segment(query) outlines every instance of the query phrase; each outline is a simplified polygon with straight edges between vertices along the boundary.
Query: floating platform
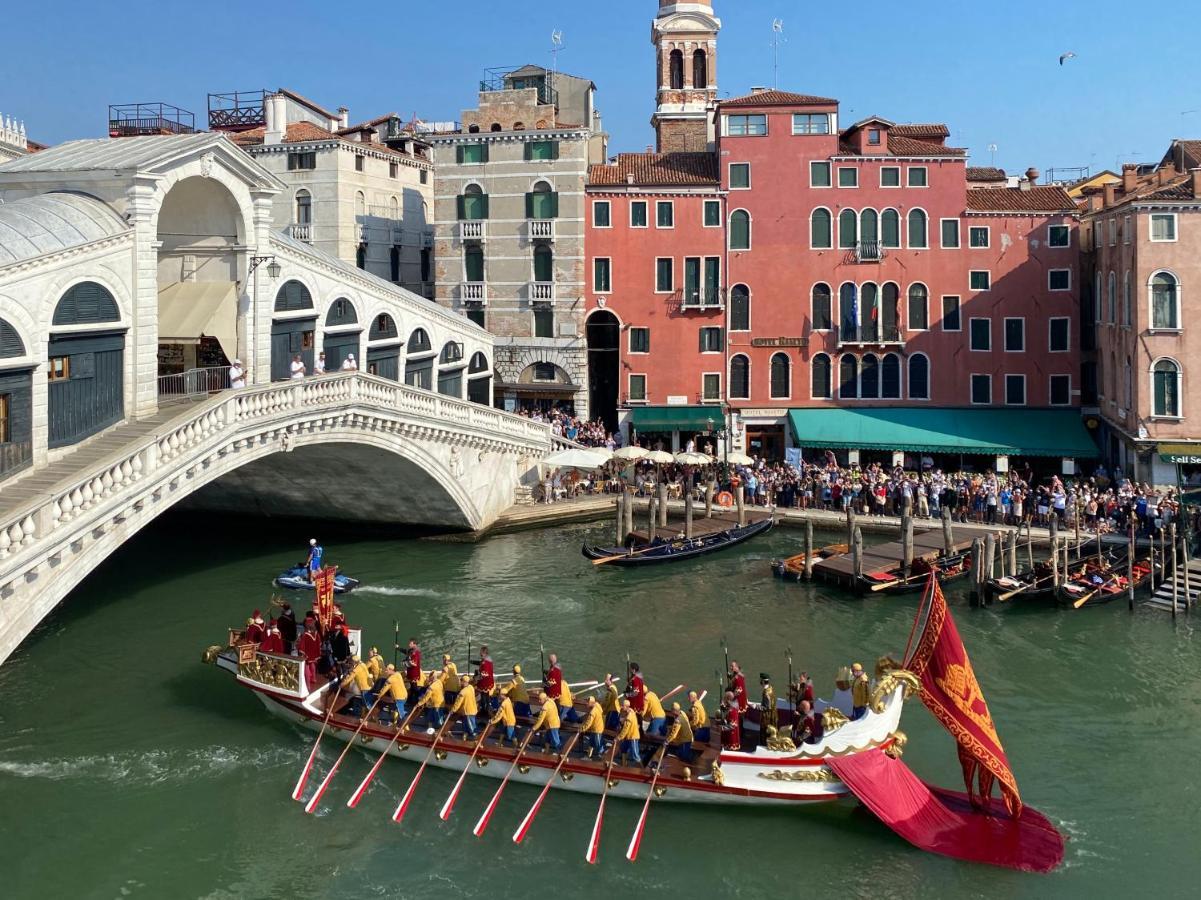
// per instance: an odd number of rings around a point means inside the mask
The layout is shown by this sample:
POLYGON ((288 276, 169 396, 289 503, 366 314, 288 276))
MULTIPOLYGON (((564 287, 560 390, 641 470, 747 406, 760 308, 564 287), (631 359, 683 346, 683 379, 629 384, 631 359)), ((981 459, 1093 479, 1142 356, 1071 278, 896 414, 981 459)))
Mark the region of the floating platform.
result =
MULTIPOLYGON (((896 568, 904 557, 901 541, 891 542, 864 546, 862 556, 862 572, 864 576, 879 572, 888 572, 896 568)), ((849 588, 857 585, 852 555, 848 552, 816 561, 813 566, 814 577, 849 588)), ((944 542, 942 529, 936 529, 923 532, 915 532, 913 536, 913 558, 933 562, 943 554, 944 542)), ((971 548, 972 538, 964 536, 954 536, 953 530, 952 553, 960 553, 971 548)))

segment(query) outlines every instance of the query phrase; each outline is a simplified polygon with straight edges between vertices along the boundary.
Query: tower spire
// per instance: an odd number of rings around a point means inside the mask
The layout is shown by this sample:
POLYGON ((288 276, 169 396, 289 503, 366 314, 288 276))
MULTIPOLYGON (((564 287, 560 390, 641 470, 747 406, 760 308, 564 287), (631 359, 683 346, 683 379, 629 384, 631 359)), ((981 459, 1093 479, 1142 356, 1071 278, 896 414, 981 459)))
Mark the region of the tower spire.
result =
POLYGON ((678 2, 659 0, 658 14, 652 24, 652 42, 656 49, 657 73, 656 110, 652 118, 658 152, 704 151, 710 148, 714 140, 712 113, 717 97, 717 35, 722 23, 714 14, 711 2, 678 2))

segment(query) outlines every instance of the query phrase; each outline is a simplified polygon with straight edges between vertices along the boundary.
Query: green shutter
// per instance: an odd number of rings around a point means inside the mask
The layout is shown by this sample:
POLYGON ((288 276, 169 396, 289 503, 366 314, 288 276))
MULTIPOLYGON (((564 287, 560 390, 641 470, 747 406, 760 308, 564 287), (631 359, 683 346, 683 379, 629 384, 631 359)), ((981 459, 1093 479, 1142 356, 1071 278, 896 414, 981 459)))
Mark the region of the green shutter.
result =
POLYGON ((526 142, 523 146, 523 159, 526 161, 530 161, 534 159, 533 148, 533 142, 526 142))
POLYGON ((559 214, 559 196, 557 192, 552 192, 549 196, 549 205, 548 218, 556 218, 559 214))
POLYGON ((525 195, 525 214, 527 219, 531 219, 535 218, 534 199, 534 192, 527 192, 525 195))
POLYGON ((485 194, 480 196, 480 219, 487 219, 489 216, 489 196, 485 194))
POLYGON ((465 148, 462 144, 455 147, 456 151, 456 163, 461 164, 464 162, 465 148))
POLYGON ((457 220, 463 220, 466 218, 465 213, 465 199, 464 195, 456 195, 456 202, 457 220))

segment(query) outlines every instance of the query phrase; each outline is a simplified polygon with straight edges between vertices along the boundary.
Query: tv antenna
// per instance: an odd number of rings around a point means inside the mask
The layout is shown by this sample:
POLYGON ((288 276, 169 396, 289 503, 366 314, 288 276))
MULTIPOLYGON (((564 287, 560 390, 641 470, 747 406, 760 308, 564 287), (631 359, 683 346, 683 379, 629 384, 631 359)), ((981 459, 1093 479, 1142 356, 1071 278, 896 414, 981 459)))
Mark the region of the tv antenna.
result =
POLYGON ((997 143, 990 143, 987 148, 990 154, 990 166, 995 167, 995 155, 998 149, 997 143))
POLYGON ((773 51, 773 90, 778 89, 778 52, 780 44, 786 42, 786 38, 783 37, 784 24, 782 19, 775 18, 772 23, 772 39, 771 43, 773 51))
POLYGON ((557 116, 557 97, 555 85, 557 78, 557 55, 564 49, 563 32, 557 28, 553 28, 550 37, 552 45, 552 67, 548 94, 552 107, 552 127, 556 124, 555 120, 557 116))

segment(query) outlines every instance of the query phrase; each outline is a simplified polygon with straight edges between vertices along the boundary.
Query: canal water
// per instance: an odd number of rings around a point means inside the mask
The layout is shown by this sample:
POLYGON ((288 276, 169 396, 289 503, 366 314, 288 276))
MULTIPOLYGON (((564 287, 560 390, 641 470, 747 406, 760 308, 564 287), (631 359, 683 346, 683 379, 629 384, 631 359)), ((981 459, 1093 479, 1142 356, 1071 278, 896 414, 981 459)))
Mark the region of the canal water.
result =
MULTIPOLYGON (((653 806, 639 861, 631 866, 623 855, 639 809, 626 801, 608 805, 598 867, 582 860, 597 800, 554 791, 520 849, 509 837, 536 794, 525 786, 511 786, 483 840, 470 831, 496 783, 471 777, 448 824, 436 816, 454 776, 429 769, 401 827, 389 819, 415 768, 400 762, 387 763, 360 807, 350 812, 343 801, 369 768, 367 756, 349 755, 319 814, 307 817, 289 795, 313 738, 271 716, 226 674, 200 662, 201 652, 271 596, 270 576, 300 556, 309 531, 268 522, 241 528, 175 515, 140 536, 76 590, 0 670, 0 866, 3 897, 168 898, 512 897, 555 894, 592 899, 644 891, 659 896, 1110 897, 1154 887, 1159 896, 1193 895, 1201 872, 1197 748, 1201 743, 1201 694, 1192 622, 1147 609, 1130 614, 1123 603, 1075 612, 1007 608, 976 611, 952 591, 953 610, 1027 803, 1041 809, 1070 836, 1064 867, 1049 877, 958 863, 914 850, 850 801, 802 811, 653 806)), ((501 536, 473 544, 322 534, 329 559, 364 581, 344 608, 390 659, 394 620, 433 657, 445 649, 462 658, 469 640, 488 642, 500 667, 518 660, 537 670, 539 641, 558 652, 571 682, 623 670, 627 653, 641 663, 651 685, 664 691, 681 681, 715 691, 723 637, 748 674, 787 678, 786 647, 827 696, 838 666, 903 651, 916 601, 910 598, 851 600, 826 587, 778 582, 768 573, 768 559, 797 550, 798 531, 782 529, 737 549, 704 560, 636 572, 592 567, 578 552, 583 539, 604 539, 609 527, 597 524, 501 536)), ((906 762, 927 780, 962 788, 953 743, 914 698, 905 710, 906 762)))

